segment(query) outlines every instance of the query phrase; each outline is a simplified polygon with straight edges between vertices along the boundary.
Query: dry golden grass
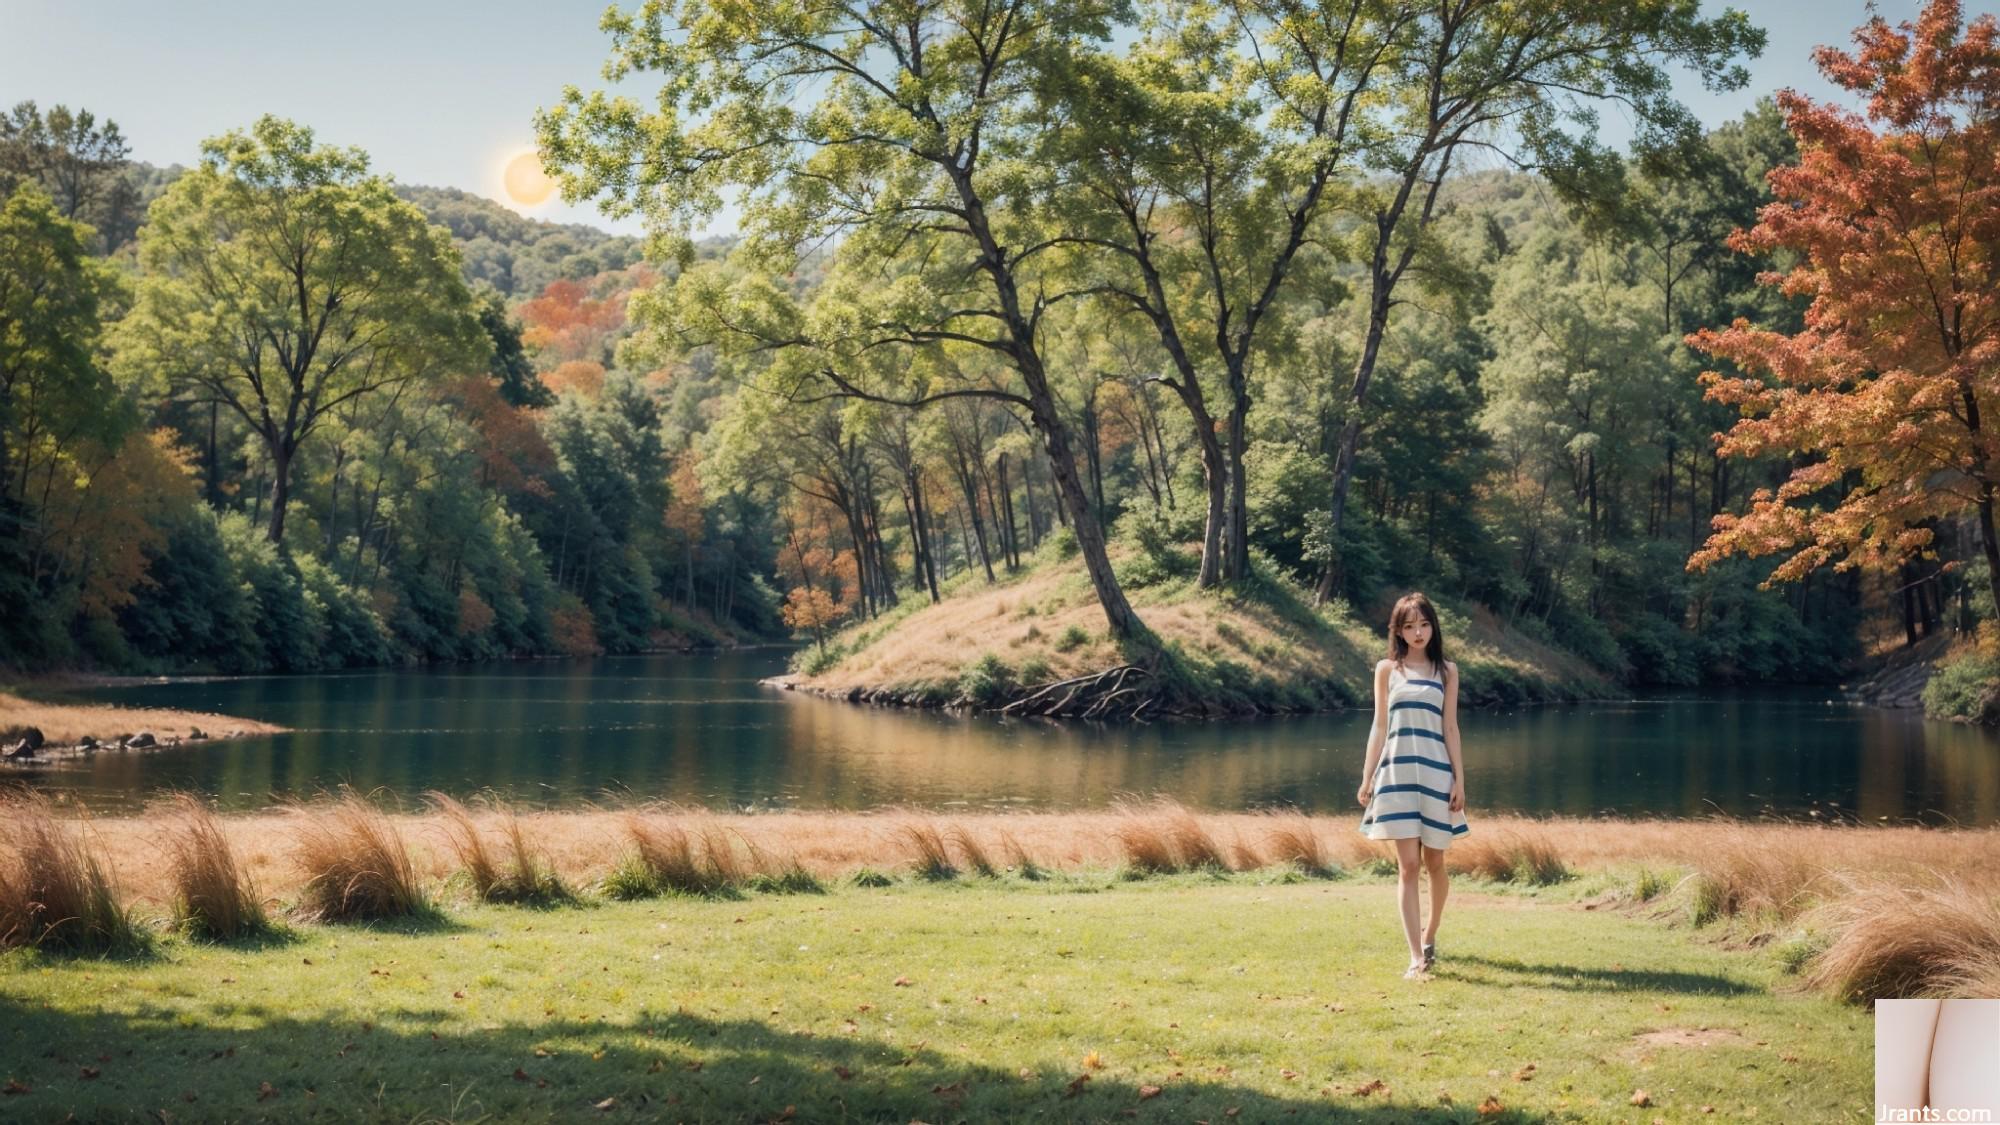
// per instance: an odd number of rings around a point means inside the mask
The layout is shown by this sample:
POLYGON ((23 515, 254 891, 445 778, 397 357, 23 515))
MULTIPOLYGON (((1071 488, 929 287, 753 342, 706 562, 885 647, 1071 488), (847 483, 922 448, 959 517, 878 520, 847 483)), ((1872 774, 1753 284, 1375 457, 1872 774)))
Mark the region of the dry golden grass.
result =
MULTIPOLYGON (((481 864, 465 845, 476 840, 496 881, 509 877, 507 853, 572 883, 614 878, 622 862, 637 863, 648 892, 735 893, 738 887, 806 892, 867 867, 949 878, 959 869, 999 873, 997 857, 1031 879, 1052 868, 1171 872, 1224 864, 1240 870, 1283 863, 1326 873, 1394 858, 1393 845, 1362 837, 1353 815, 1309 816, 1298 813, 1195 813, 1167 800, 1082 812, 972 813, 942 821, 915 810, 725 814, 670 808, 526 811, 435 802, 426 813, 390 816, 349 794, 293 810, 217 817, 205 852, 229 855, 237 880, 297 899, 303 912, 340 917, 396 903, 421 904, 420 882, 481 864)), ((1832 943, 1806 966, 1810 983, 1852 996, 1910 994, 1992 995, 2000 989, 2000 828, 1965 830, 1704 820, 1597 820, 1486 815, 1445 853, 1449 871, 1532 883, 1552 881, 1571 871, 1687 872, 1680 893, 1646 905, 1666 917, 1733 918, 1756 939, 1802 923, 1832 943)), ((173 808, 88 821, 28 797, 0 808, 0 931, 32 941, 25 903, 57 899, 74 904, 39 917, 98 918, 75 929, 112 933, 125 917, 118 900, 169 902, 181 894, 182 863, 158 842, 181 824, 173 808), (58 873, 53 893, 29 878, 45 870, 58 873), (106 873, 115 867, 122 879, 116 891, 106 873)))
POLYGON ((126 734, 149 730, 159 739, 184 738, 197 726, 211 739, 282 733, 284 728, 268 723, 216 714, 164 709, 129 708, 104 705, 68 705, 39 702, 0 692, 0 730, 21 727, 36 727, 52 747, 72 745, 87 735, 105 741, 126 734))
POLYGON ((968 869, 983 877, 994 878, 1000 874, 999 868, 977 836, 963 822, 952 825, 950 835, 968 869))
POLYGON ((1274 813, 1265 835, 1267 853, 1274 862, 1291 864, 1307 874, 1322 876, 1330 875, 1335 868, 1320 840, 1312 819, 1299 813, 1274 813))
MULTIPOLYGON (((1449 870, 1471 875, 1472 842, 1512 832, 1535 837, 1577 871, 1673 866, 1697 869, 1728 853, 1732 843, 1907 881, 1928 872, 1967 873, 1993 869, 1992 856, 2000 853, 2000 828, 1949 830, 1709 820, 1609 820, 1488 815, 1474 817, 1473 830, 1445 852, 1449 870)), ((913 852, 896 827, 917 814, 897 809, 861 812, 799 811, 744 813, 682 812, 774 854, 793 856, 814 875, 833 880, 865 866, 885 870, 909 864, 913 852)), ((1048 869, 1111 868, 1128 860, 1118 832, 1133 819, 1130 811, 958 813, 952 819, 1017 868, 1026 860, 1048 869)), ((635 809, 519 810, 523 830, 557 871, 576 884, 601 878, 630 850, 623 826, 635 809)), ((1191 814, 1214 839, 1239 835, 1258 844, 1267 862, 1291 862, 1269 834, 1287 822, 1310 829, 1328 866, 1360 866, 1373 859, 1394 859, 1393 845, 1368 839, 1355 830, 1358 814, 1203 813, 1191 814)), ((92 819, 92 836, 133 894, 168 902, 173 891, 169 865, 157 846, 164 818, 151 812, 92 819)), ((246 872, 267 895, 295 896, 304 877, 289 862, 290 813, 271 811, 223 815, 219 820, 246 872)), ((459 867, 458 857, 446 846, 442 816, 428 812, 394 815, 421 875, 441 879, 459 867)), ((502 831, 505 812, 473 807, 470 815, 488 834, 502 831)), ((1156 817, 1153 830, 1165 837, 1165 820, 1156 817)))
POLYGON ((167 811, 169 830, 166 837, 174 890, 175 922, 191 935, 214 940, 232 940, 264 932, 269 924, 259 897, 239 864, 233 848, 217 817, 201 799, 185 792, 170 799, 167 811))
POLYGON ((506 858, 502 861, 487 844, 484 833, 465 805, 443 792, 432 791, 425 795, 439 817, 447 843, 470 879, 476 894, 485 901, 505 903, 553 903, 575 898, 574 893, 545 859, 529 844, 519 815, 509 809, 499 808, 501 838, 506 848, 506 858))
POLYGON ((415 866, 394 820, 358 795, 348 791, 336 798, 291 807, 292 859, 304 881, 297 887, 302 913, 323 920, 350 920, 401 917, 422 912, 428 908, 415 866))
MULTIPOLYGON (((730 891, 742 885, 755 869, 739 855, 730 831, 705 813, 690 816, 654 809, 624 813, 623 828, 632 846, 626 866, 618 872, 620 892, 628 895, 668 891, 688 894, 711 895, 730 891)), ((750 844, 753 861, 757 854, 756 844, 750 844)))
POLYGON ((72 952, 104 952, 141 946, 145 940, 121 902, 97 842, 89 838, 85 822, 57 817, 49 802, 39 794, 26 791, 8 794, 0 803, 0 945, 31 945, 72 952))
POLYGON ((1934 996, 1993 996, 2000 981, 2000 894, 1989 877, 1983 886, 1961 877, 1943 877, 1917 886, 1869 876, 1837 876, 1838 890, 1809 914, 1812 921, 1837 936, 1813 961, 1804 979, 1809 987, 1826 989, 1846 999, 1868 1002, 1878 998, 1934 996))
POLYGON ((932 879, 948 879, 956 874, 944 834, 934 822, 926 819, 910 819, 897 826, 895 834, 914 854, 913 868, 920 877, 932 879))
POLYGON ((1446 852, 1447 867, 1491 880, 1545 885, 1560 882, 1571 874, 1561 851, 1539 827, 1526 826, 1479 833, 1455 842, 1446 852))

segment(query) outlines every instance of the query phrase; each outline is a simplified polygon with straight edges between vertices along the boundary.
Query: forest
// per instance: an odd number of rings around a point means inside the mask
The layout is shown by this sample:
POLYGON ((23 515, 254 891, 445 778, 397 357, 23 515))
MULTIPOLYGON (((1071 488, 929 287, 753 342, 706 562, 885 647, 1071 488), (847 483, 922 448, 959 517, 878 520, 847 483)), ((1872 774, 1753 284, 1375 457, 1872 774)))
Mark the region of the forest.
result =
MULTIPOLYGON (((281 671, 810 638, 1049 561, 1087 574, 1110 637, 1138 653, 1151 635, 1124 592, 1169 579, 1204 591, 1269 580, 1344 614, 1409 588, 1471 606, 1633 684, 1832 680, 1862 655, 1994 618, 1990 515, 1938 483, 1893 503, 1858 431, 1782 418, 1768 340, 1809 334, 1810 288, 1776 283, 1823 247, 1751 232, 1812 152, 1839 147, 1793 94, 1706 131, 1670 95, 1669 66, 1739 89, 1764 37, 1737 12, 1705 17, 1693 4, 1600 8, 1356 4, 1088 5, 944 3, 907 27, 786 12, 696 18, 692 1, 606 16, 614 66, 661 73, 663 106, 570 89, 535 121, 544 162, 570 197, 648 219, 648 240, 541 222, 459 190, 398 185, 362 153, 277 116, 219 127, 190 167, 138 164, 106 107, 16 105, 0 125, 0 663, 22 669, 281 671), (1622 153, 1595 142, 1596 113, 1614 102, 1638 127, 1622 153), (692 238, 728 199, 742 212, 736 237, 692 238)), ((1935 42, 1903 50, 1951 49, 1956 6, 1930 5, 1935 42)), ((1850 59, 1849 89, 1867 99, 1887 80, 1850 59)), ((1936 104, 1972 98, 1937 78, 1936 104)))

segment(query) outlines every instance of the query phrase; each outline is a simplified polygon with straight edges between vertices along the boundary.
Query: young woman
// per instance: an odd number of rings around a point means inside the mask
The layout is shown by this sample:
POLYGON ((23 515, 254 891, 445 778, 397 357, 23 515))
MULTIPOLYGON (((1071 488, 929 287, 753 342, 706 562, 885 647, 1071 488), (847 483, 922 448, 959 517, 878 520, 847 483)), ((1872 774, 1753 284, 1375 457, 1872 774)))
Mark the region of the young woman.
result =
POLYGON ((1357 801, 1365 808, 1359 831, 1373 839, 1395 841, 1398 856, 1401 917, 1411 956, 1405 979, 1425 979, 1436 958, 1435 943, 1449 884, 1442 851, 1466 831, 1464 777, 1456 708, 1458 682, 1456 665, 1445 659, 1442 634, 1434 608, 1422 592, 1412 592, 1396 602, 1389 619, 1389 656, 1376 665, 1374 681, 1374 717, 1357 801), (1428 926, 1419 933, 1419 874, 1429 871, 1431 907, 1428 926))

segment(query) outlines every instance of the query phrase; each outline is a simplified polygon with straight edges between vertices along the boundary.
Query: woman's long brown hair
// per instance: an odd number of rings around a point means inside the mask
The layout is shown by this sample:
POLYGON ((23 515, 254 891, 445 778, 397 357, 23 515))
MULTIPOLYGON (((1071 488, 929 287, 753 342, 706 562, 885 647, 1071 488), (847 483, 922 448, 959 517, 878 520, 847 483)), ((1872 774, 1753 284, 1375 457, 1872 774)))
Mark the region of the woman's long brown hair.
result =
POLYGON ((1389 658, 1400 667, 1410 652, 1409 644, 1402 636, 1403 627, 1419 615, 1430 624, 1433 631, 1425 650, 1433 674, 1442 676, 1444 668, 1444 647, 1442 627, 1432 604, 1422 592, 1410 592, 1396 602, 1389 619, 1389 658))

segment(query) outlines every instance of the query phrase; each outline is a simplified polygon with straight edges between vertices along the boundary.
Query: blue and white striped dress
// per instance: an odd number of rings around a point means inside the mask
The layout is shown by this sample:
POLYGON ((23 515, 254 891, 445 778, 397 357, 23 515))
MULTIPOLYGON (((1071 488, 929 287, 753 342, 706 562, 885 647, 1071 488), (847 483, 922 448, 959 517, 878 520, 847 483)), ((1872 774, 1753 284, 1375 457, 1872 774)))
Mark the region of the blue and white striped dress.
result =
POLYGON ((1389 729, 1375 777, 1374 792, 1358 829, 1371 839, 1386 840, 1417 837, 1424 846, 1441 850, 1469 829, 1464 812, 1449 810, 1453 772, 1443 730, 1444 685, 1436 680, 1407 677, 1400 666, 1391 664, 1388 709, 1389 729))

